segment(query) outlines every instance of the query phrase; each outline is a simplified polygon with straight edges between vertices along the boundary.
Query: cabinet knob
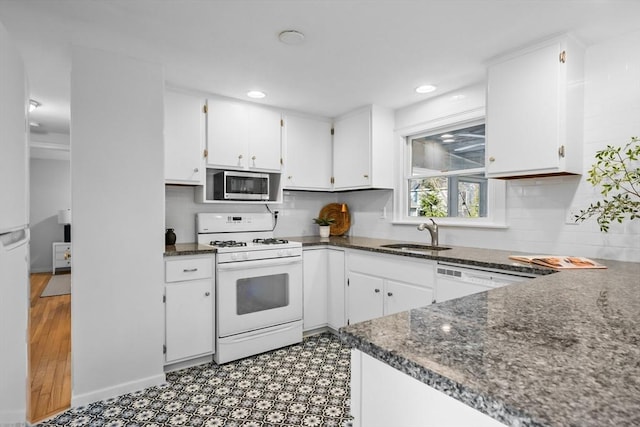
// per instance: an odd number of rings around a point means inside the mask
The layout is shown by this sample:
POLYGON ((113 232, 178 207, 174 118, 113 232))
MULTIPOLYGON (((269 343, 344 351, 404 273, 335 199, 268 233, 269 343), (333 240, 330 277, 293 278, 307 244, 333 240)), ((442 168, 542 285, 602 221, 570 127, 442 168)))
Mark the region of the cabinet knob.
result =
POLYGON ((254 157, 253 155, 251 159, 254 161, 256 160, 256 156, 254 154, 254 157))
POLYGON ((199 172, 199 168, 194 168, 193 172, 194 170, 194 174, 195 173, 199 172))
POLYGON ((291 174, 290 176, 289 174, 288 179, 291 180, 292 178, 291 174))
POLYGON ((393 294, 392 292, 388 292, 387 295, 388 296, 390 297, 394 295, 393 294))
POLYGON ((206 297, 210 296, 210 292, 205 292, 205 296, 208 296, 206 297))
POLYGON ((491 156, 490 155, 489 160, 490 162, 494 162, 495 161, 495 157, 491 156))
POLYGON ((243 156, 241 153, 238 157, 239 161, 240 160, 244 157, 243 156))
POLYGON ((376 289, 378 288, 374 289, 375 293, 379 293, 380 291, 380 289, 376 289))
POLYGON ((436 299, 433 299, 431 303, 434 304, 436 303, 436 299))

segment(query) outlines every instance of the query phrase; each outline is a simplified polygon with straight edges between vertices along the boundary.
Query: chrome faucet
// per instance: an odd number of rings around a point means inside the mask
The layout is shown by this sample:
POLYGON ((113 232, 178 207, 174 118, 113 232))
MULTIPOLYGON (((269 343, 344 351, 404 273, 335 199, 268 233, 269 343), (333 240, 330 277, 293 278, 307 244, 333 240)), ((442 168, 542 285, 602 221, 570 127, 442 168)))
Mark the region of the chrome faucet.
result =
POLYGON ((431 246, 437 247, 438 245, 438 226, 433 219, 429 218, 432 223, 432 224, 423 223, 419 225, 418 225, 417 229, 420 231, 424 231, 426 228, 429 232, 431 237, 431 246))

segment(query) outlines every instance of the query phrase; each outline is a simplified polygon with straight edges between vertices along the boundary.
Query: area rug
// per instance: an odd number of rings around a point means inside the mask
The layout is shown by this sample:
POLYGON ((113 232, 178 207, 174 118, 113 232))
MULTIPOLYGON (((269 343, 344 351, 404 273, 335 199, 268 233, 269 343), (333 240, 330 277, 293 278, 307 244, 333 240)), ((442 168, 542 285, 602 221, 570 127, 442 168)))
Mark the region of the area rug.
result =
POLYGON ((62 295, 71 294, 71 274, 64 274, 62 275, 53 275, 50 279, 42 293, 41 293, 40 297, 45 297, 62 295))

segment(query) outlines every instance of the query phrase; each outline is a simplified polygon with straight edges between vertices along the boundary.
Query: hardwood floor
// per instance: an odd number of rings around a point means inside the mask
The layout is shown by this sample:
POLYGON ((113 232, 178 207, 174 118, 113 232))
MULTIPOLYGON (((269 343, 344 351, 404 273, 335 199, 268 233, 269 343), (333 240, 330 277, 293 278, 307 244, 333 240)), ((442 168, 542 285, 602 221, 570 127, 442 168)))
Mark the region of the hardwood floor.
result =
POLYGON ((30 386, 30 398, 28 414, 28 421, 34 424, 70 407, 71 389, 71 295, 52 296, 43 298, 39 297, 51 276, 51 273, 33 273, 31 277, 30 308, 29 312, 30 320, 29 376, 30 386))

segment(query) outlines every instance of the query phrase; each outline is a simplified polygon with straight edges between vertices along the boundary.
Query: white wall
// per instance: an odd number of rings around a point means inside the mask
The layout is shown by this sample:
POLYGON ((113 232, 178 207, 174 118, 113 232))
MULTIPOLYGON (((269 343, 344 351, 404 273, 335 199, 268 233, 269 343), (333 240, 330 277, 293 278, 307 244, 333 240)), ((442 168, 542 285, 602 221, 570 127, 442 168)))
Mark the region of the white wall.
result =
POLYGON ((30 213, 31 247, 30 254, 31 272, 52 272, 52 242, 64 242, 64 225, 58 224, 57 215, 59 210, 70 209, 71 205, 70 160, 59 160, 32 158, 30 162, 30 213))
MULTIPOLYGON (((194 188, 185 186, 166 186, 166 227, 175 229, 177 243, 191 243, 196 241, 195 220, 195 214, 201 212, 267 212, 265 205, 241 204, 204 204, 194 202, 194 188)), ((322 207, 329 203, 335 202, 340 198, 336 194, 313 192, 285 191, 283 204, 279 205, 270 205, 271 210, 279 212, 277 225, 273 235, 282 237, 289 236, 318 235, 318 226, 311 222, 313 218, 317 217, 322 207)))
POLYGON ((71 159, 73 230, 72 327, 72 407, 163 383, 163 263, 164 242, 163 129, 163 72, 161 66, 101 51, 73 47, 72 56, 71 95, 71 159))
MULTIPOLYGON (((441 228, 440 244, 445 244, 541 253, 563 253, 626 261, 640 261, 640 220, 612 225, 608 233, 601 233, 594 220, 579 224, 565 224, 566 210, 574 206, 585 208, 598 197, 598 192, 585 181, 587 171, 593 162, 594 153, 608 144, 623 145, 633 136, 640 136, 640 35, 639 31, 590 47, 586 50, 584 133, 584 174, 580 177, 571 177, 513 180, 507 182, 507 229, 441 228)), ((385 220, 380 218, 383 207, 389 212, 394 202, 391 192, 349 192, 344 198, 350 206, 355 220, 350 233, 354 235, 417 241, 429 241, 428 234, 416 230, 415 226, 391 225, 391 215, 385 220)), ((434 101, 419 104, 397 111, 395 124, 399 128, 413 128, 417 130, 426 125, 437 125, 438 121, 434 116, 446 117, 457 112, 444 97, 434 101)), ((475 109, 484 101, 477 86, 467 91, 470 95, 459 101, 461 110, 475 109)))

